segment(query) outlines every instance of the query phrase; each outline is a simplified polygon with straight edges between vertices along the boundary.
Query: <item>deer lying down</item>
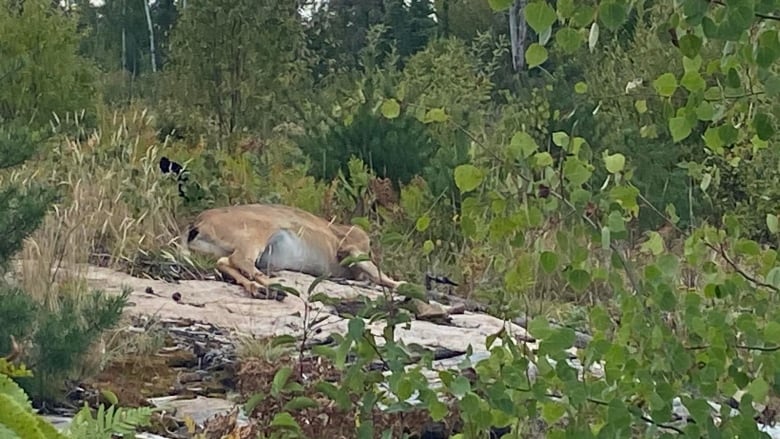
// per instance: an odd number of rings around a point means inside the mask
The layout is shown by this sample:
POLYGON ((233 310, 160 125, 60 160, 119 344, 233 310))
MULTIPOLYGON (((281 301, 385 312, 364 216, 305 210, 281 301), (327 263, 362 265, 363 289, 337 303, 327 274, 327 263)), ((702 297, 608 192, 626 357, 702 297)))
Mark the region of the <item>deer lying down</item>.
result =
POLYGON ((335 224, 303 210, 278 204, 250 204, 211 209, 201 212, 190 225, 182 239, 185 249, 217 256, 216 268, 221 272, 228 275, 253 296, 260 297, 260 293, 271 285, 270 272, 264 273, 258 268, 286 269, 317 276, 340 277, 355 280, 365 278, 378 285, 394 289, 404 282, 395 280, 381 273, 372 261, 357 261, 350 267, 343 267, 339 264, 347 256, 370 255, 370 240, 368 234, 357 226, 335 224))

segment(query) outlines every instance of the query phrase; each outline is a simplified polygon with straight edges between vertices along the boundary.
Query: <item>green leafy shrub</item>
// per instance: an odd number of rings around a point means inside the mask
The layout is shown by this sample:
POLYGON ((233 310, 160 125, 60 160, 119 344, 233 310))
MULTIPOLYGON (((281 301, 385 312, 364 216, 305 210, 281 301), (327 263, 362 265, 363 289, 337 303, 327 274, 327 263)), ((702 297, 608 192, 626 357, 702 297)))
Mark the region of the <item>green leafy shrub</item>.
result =
MULTIPOLYGON (((23 8, 18 2, 4 2, 0 8, 0 68, 0 119, 19 119, 39 125, 47 123, 52 114, 63 114, 72 111, 90 110, 94 108, 93 94, 94 66, 86 59, 78 55, 79 35, 76 16, 65 13, 47 0, 31 0, 24 2, 23 8)), ((90 118, 94 114, 89 111, 90 118)))
POLYGON ((0 250, 0 263, 4 270, 11 269, 11 275, 0 281, 0 350, 9 351, 12 337, 24 346, 31 345, 23 358, 41 372, 34 380, 24 377, 18 379, 37 400, 53 397, 62 387, 66 378, 85 358, 87 351, 103 332, 118 322, 125 304, 128 292, 121 296, 109 297, 95 291, 91 296, 84 295, 85 288, 77 282, 64 282, 53 287, 52 272, 55 262, 23 258, 30 247, 29 239, 39 233, 42 224, 59 230, 63 224, 51 225, 49 208, 58 194, 44 181, 34 179, 22 180, 20 166, 41 149, 42 142, 34 129, 22 127, 18 122, 13 121, 0 128, 0 211, 0 223, 3 227, 4 237, 0 250), (13 258, 22 254, 21 267, 37 267, 39 279, 23 279, 19 283, 15 278, 19 265, 13 258), (41 286, 30 290, 24 287, 30 285, 41 286))
POLYGON ((54 400, 62 395, 65 388, 66 379, 73 378, 78 366, 96 360, 88 357, 91 348, 105 331, 114 328, 120 319, 131 290, 126 290, 120 295, 108 295, 101 291, 94 291, 81 297, 72 294, 64 295, 60 298, 56 310, 36 304, 31 304, 35 312, 35 325, 27 328, 24 339, 32 345, 25 361, 37 372, 33 378, 20 379, 20 382, 34 398, 54 400))
POLYGON ((349 123, 336 123, 329 127, 324 133, 306 136, 300 139, 299 146, 313 163, 310 172, 319 179, 331 180, 337 176, 339 171, 346 172, 349 159, 354 156, 362 160, 377 176, 389 178, 394 184, 407 183, 416 175, 420 175, 432 156, 439 148, 427 131, 425 126, 412 116, 404 115, 392 119, 388 119, 374 113, 369 104, 364 104, 357 111, 349 123))

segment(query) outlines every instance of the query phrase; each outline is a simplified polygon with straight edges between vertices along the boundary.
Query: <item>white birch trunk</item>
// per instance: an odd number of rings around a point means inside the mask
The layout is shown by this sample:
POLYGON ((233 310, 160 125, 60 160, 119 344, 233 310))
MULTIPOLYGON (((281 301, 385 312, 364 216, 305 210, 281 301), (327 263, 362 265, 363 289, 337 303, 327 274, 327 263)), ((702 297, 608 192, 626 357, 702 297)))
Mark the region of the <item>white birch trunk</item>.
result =
POLYGON ((524 8, 528 0, 515 0, 510 9, 509 14, 510 39, 511 45, 512 62, 515 72, 519 72, 525 67, 524 52, 527 33, 527 25, 524 18, 524 8))
POLYGON ((144 8, 146 16, 149 34, 150 49, 151 63, 152 72, 156 73, 157 69, 156 64, 156 59, 154 37, 153 27, 150 10, 149 0, 142 0, 144 3, 144 8))

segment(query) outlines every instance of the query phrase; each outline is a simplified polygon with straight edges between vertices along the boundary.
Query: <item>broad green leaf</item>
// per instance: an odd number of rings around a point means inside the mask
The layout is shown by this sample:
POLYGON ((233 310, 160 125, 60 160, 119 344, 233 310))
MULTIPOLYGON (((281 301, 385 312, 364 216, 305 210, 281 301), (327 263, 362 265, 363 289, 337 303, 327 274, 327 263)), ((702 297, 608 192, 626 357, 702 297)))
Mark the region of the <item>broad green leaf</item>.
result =
POLYGON ((688 120, 684 117, 674 117, 668 120, 670 133, 674 142, 678 142, 688 137, 691 133, 691 125, 688 120))
POLYGON ((769 391, 769 385, 763 377, 760 376, 756 379, 745 389, 747 393, 753 396, 754 401, 759 402, 763 402, 765 399, 769 391))
POLYGON ((603 0, 599 6, 599 19, 606 28, 613 31, 618 29, 626 20, 628 11, 626 6, 622 1, 614 0, 603 0))
POLYGON ((349 320, 348 325, 348 335, 350 339, 355 340, 360 340, 363 336, 365 328, 365 323, 363 319, 359 317, 356 317, 349 320))
POLYGON ((567 275, 567 279, 569 283, 574 290, 578 292, 582 292, 586 290, 590 284, 591 280, 591 276, 589 272, 581 269, 574 269, 569 271, 567 275))
POLYGON ((681 79, 680 84, 684 87, 689 91, 694 92, 704 90, 706 83, 701 75, 698 71, 687 71, 681 79))
POLYGON ((654 139, 658 137, 658 130, 655 124, 651 124, 649 125, 645 125, 640 128, 640 136, 643 138, 650 138, 654 139))
POLYGON ((662 311, 670 312, 674 310, 677 304, 677 298, 674 293, 672 289, 667 284, 663 284, 659 286, 657 291, 655 295, 655 299, 658 303, 659 307, 662 311))
POLYGON ((558 256, 556 253, 549 251, 543 251, 540 255, 540 264, 543 270, 548 273, 551 273, 557 269, 558 263, 558 256))
POLYGON ((646 100, 643 99, 635 101, 635 108, 639 114, 643 114, 647 112, 648 109, 646 100))
POLYGON ((529 69, 540 65, 545 62, 548 58, 548 52, 546 48, 538 43, 532 43, 526 50, 525 55, 525 59, 529 69))
POLYGON ((290 413, 284 412, 280 412, 275 415, 270 424, 271 426, 276 427, 280 427, 291 428, 297 431, 300 427, 290 413))
POLYGON ((544 151, 544 152, 535 153, 534 157, 535 165, 538 167, 543 167, 552 166, 554 162, 552 157, 549 152, 544 151))
POLYGON ((738 141, 739 132, 738 129, 729 123, 719 126, 718 129, 718 135, 725 145, 731 145, 738 141))
POLYGON ((780 267, 773 267, 766 276, 766 282, 773 286, 777 288, 780 288, 780 267))
POLYGON ((537 316, 528 323, 528 332, 535 338, 544 339, 550 336, 553 332, 550 326, 549 322, 545 317, 541 316, 537 316))
POLYGON ((564 18, 571 18, 577 9, 575 5, 576 0, 558 0, 556 6, 558 15, 564 18))
POLYGON ((641 250, 648 252, 655 256, 660 255, 664 250, 664 242, 662 236, 658 232, 654 231, 650 231, 648 234, 648 240, 641 245, 641 250))
POLYGON ((393 98, 389 98, 391 99, 386 99, 383 103, 381 107, 381 111, 384 117, 390 119, 397 118, 400 114, 400 104, 393 98))
POLYGON ((484 178, 484 172, 479 168, 470 164, 464 164, 455 168, 454 173, 454 178, 456 185, 460 191, 464 193, 472 191, 478 187, 482 182, 484 178))
POLYGON ((679 38, 679 48, 683 55, 689 58, 693 58, 697 56, 700 51, 702 46, 702 42, 701 38, 693 34, 686 34, 679 38))
POLYGON ((685 57, 682 58, 684 70, 684 72, 693 71, 698 71, 701 67, 703 61, 701 56, 696 56, 691 58, 685 57))
POLYGON ((455 378, 449 387, 450 390, 454 396, 458 397, 462 397, 471 391, 471 387, 470 383, 467 378, 461 375, 455 378))
POLYGON ((296 411, 303 410, 309 408, 316 408, 320 406, 316 401, 311 398, 303 396, 298 396, 286 403, 283 408, 286 411, 296 411))
POLYGON ((435 108, 428 110, 425 114, 423 121, 425 123, 438 122, 440 123, 448 121, 448 116, 445 111, 441 108, 435 108))
POLYGON ((725 145, 723 141, 720 137, 719 130, 713 127, 709 127, 705 130, 704 137, 705 145, 712 150, 716 152, 720 152, 725 145))
POLYGON ((780 322, 771 321, 766 324, 764 331, 764 341, 768 344, 772 345, 776 345, 780 344, 780 322))
POLYGON ((564 416, 566 412, 566 406, 560 403, 554 401, 550 401, 542 404, 542 417, 548 424, 552 424, 556 422, 564 416))
POLYGON ((704 16, 702 19, 702 29, 703 33, 707 38, 711 39, 715 39, 719 38, 719 26, 712 18, 708 16, 704 16))
POLYGON ((764 140, 769 140, 775 133, 775 127, 774 123, 773 118, 770 114, 760 112, 755 114, 753 122, 754 128, 759 139, 764 140))
POLYGON ((664 73, 657 78, 653 81, 653 85, 655 89, 658 94, 664 97, 669 97, 673 95, 676 90, 678 86, 677 80, 673 73, 664 73))
POLYGON ((633 186, 619 186, 611 188, 610 192, 610 198, 617 202, 624 210, 635 215, 638 214, 638 207, 637 198, 639 194, 639 190, 633 186))
POLYGON ((437 399, 432 399, 428 404, 427 408, 431 417, 434 422, 437 422, 443 419, 449 412, 449 407, 445 404, 437 399))
POLYGON ((734 246, 735 251, 747 255, 751 256, 755 256, 759 254, 761 249, 758 243, 752 240, 748 239, 740 239, 734 246))
POLYGON ((553 143, 558 146, 562 148, 566 148, 568 146, 570 139, 569 135, 565 132, 561 131, 557 131, 552 134, 553 143))
POLYGON ((709 187, 711 183, 712 178, 712 174, 708 173, 703 173, 702 178, 699 186, 702 191, 702 192, 706 192, 709 187))
POLYGON ((618 234, 626 231, 625 220, 622 215, 620 211, 615 210, 609 213, 607 221, 607 225, 610 231, 618 234))
POLYGON ((697 118, 702 121, 711 121, 715 113, 715 109, 711 103, 707 101, 702 101, 697 108, 696 111, 697 118))
POLYGON ((579 94, 583 94, 587 92, 588 88, 587 84, 584 82, 580 81, 575 84, 574 88, 576 93, 579 94))
POLYGON ((275 395, 279 393, 283 389, 289 378, 292 373, 292 368, 288 366, 284 366, 277 371, 273 378, 271 392, 275 395))
POLYGON ((767 68, 771 67, 780 56, 780 42, 778 38, 778 31, 774 29, 769 29, 761 33, 758 38, 758 42, 755 57, 758 67, 767 68))
POLYGON ((561 49, 563 53, 570 54, 574 53, 580 46, 582 42, 582 38, 579 32, 569 27, 563 27, 556 32, 555 37, 556 45, 561 49))
POLYGON ((778 220, 778 216, 774 214, 767 214, 766 217, 766 222, 768 229, 770 233, 774 234, 778 233, 779 227, 778 220))
POLYGON ((553 354, 562 352, 572 346, 576 339, 575 333, 573 329, 566 327, 558 327, 551 331, 549 335, 543 338, 540 344, 540 351, 553 354))
POLYGON ((764 81, 764 87, 766 92, 769 97, 775 97, 780 96, 780 76, 776 75, 769 75, 764 81))
POLYGON ((537 143, 528 133, 521 131, 514 134, 510 142, 510 150, 514 151, 516 156, 520 156, 524 158, 528 158, 540 148, 537 143))
POLYGON ((424 232, 429 226, 431 221, 430 217, 426 214, 417 219, 415 226, 418 232, 424 232))
POLYGON ((683 5, 683 9, 684 13, 689 19, 692 17, 700 17, 704 15, 707 11, 709 4, 708 0, 684 0, 683 5))
POLYGON ((739 89, 741 86, 741 79, 738 72, 736 68, 730 68, 726 74, 725 83, 727 87, 735 89, 739 89))
POLYGON ((556 12, 545 0, 529 2, 524 9, 524 13, 526 21, 533 30, 538 34, 542 33, 552 26, 552 25, 556 20, 556 12))
POLYGON ((752 1, 742 1, 738 2, 731 2, 723 19, 716 28, 716 34, 717 38, 728 41, 735 42, 739 41, 744 35, 745 31, 749 28, 752 23, 753 15, 752 1))
POLYGON ((609 155, 604 154, 604 160, 607 171, 613 174, 623 171, 625 164, 626 159, 624 155, 620 153, 609 155))
POLYGON ((585 164, 575 157, 570 156, 565 159, 564 168, 563 170, 565 178, 572 184, 576 186, 580 186, 589 180, 592 174, 592 172, 587 168, 585 164))
POLYGON ((432 240, 428 239, 423 244, 423 254, 426 256, 432 253, 435 248, 435 244, 432 240))
POLYGON ((611 233, 609 227, 605 226, 601 228, 601 243, 602 249, 606 250, 610 248, 611 238, 611 233))

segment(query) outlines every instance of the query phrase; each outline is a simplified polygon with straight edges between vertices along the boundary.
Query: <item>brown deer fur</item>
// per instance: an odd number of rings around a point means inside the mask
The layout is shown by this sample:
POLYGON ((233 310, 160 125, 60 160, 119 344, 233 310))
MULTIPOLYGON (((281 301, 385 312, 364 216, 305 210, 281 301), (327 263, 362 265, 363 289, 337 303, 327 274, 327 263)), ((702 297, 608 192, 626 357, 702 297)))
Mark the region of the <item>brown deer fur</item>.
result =
POLYGON ((201 212, 188 227, 182 238, 184 249, 217 256, 216 268, 221 272, 230 276, 248 292, 255 296, 273 283, 268 275, 259 270, 261 259, 265 261, 275 250, 269 244, 289 247, 278 253, 286 256, 288 260, 274 261, 274 265, 282 269, 290 269, 317 276, 340 277, 357 280, 366 278, 375 284, 393 289, 397 288, 403 281, 397 281, 381 273, 372 261, 355 262, 351 267, 341 267, 340 262, 348 256, 370 255, 370 240, 368 234, 357 226, 335 224, 301 209, 277 204, 249 204, 211 209, 201 212), (291 260, 290 254, 296 255, 295 260, 291 260))

